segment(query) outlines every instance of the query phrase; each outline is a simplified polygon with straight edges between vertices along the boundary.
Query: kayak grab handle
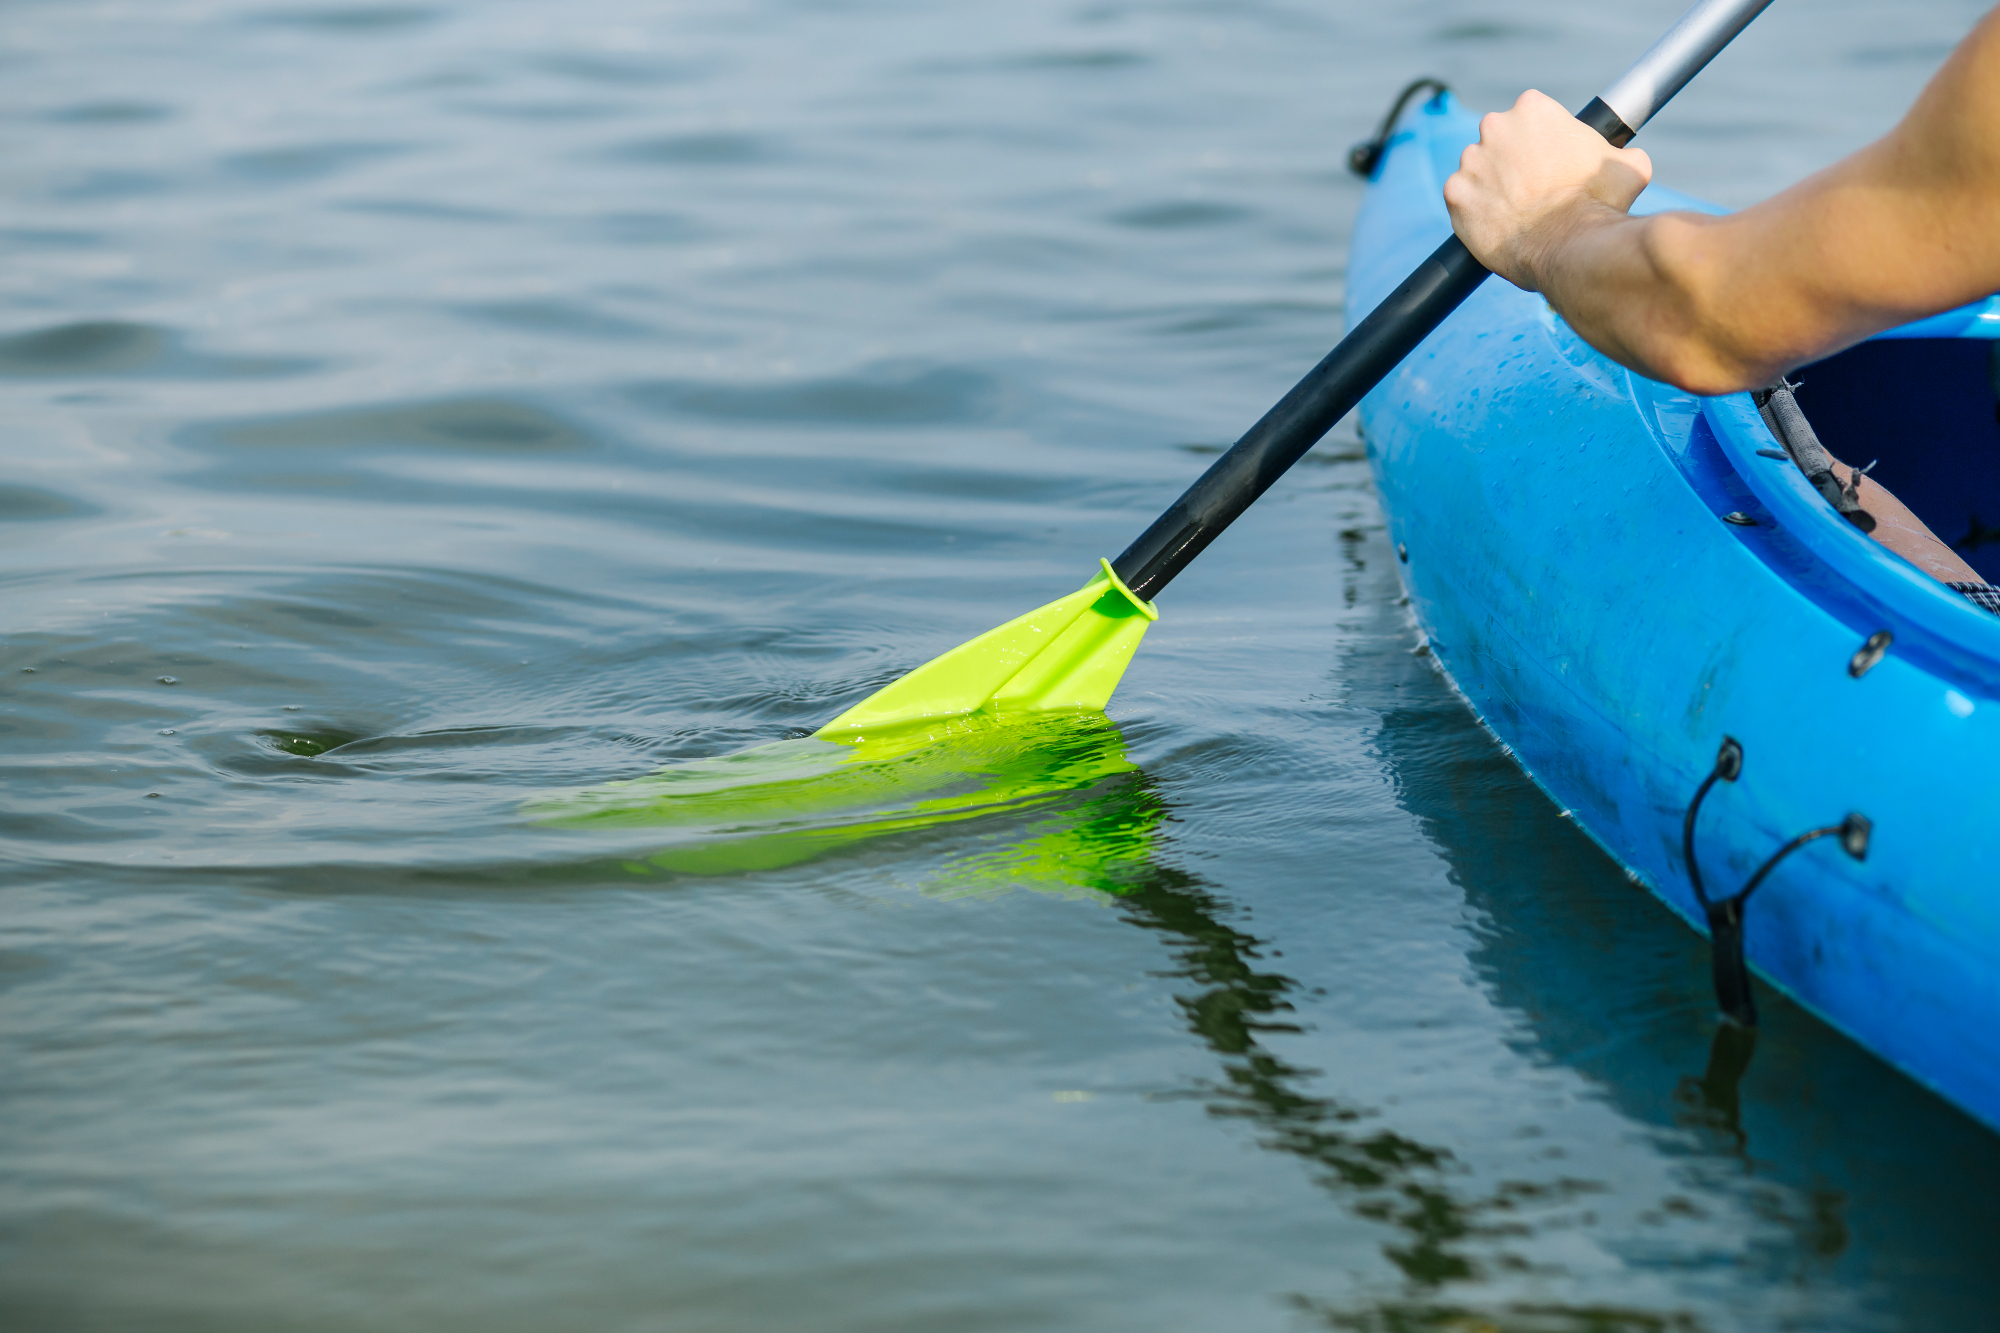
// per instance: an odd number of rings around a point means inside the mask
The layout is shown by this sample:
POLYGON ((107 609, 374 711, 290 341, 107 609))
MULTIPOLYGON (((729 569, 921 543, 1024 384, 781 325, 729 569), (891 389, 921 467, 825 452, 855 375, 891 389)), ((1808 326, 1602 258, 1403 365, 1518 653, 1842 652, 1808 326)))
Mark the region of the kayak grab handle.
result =
POLYGON ((1717 780, 1733 783, 1740 777, 1745 757, 1741 743, 1725 735, 1711 773, 1702 782, 1684 817, 1683 850, 1691 887, 1706 916, 1711 938, 1713 984, 1720 1010, 1726 1019, 1745 1028, 1756 1028, 1758 1019, 1744 952, 1744 915, 1749 897, 1781 861, 1808 842, 1837 834, 1846 853, 1858 861, 1865 859, 1872 831, 1872 821, 1858 813, 1849 813, 1840 824, 1815 828, 1794 837, 1763 863, 1739 892, 1726 898, 1710 899, 1703 885, 1694 849, 1694 825, 1701 804, 1717 780))
MULTIPOLYGON (((1374 388, 1490 275, 1454 234, 1432 254, 1220 458, 1112 563, 1115 573, 1139 599, 1150 600, 1374 388)), ((1621 146, 1769 4, 1772 0, 1699 0, 1646 54, 1578 115, 1615 145, 1621 146)))
POLYGON ((1354 146, 1349 152, 1348 165, 1352 173, 1365 179, 1371 179, 1380 163, 1397 124, 1411 99, 1421 92, 1430 92, 1432 102, 1449 92, 1449 86, 1436 78, 1424 77, 1410 82, 1392 103, 1380 126, 1371 138, 1354 146))

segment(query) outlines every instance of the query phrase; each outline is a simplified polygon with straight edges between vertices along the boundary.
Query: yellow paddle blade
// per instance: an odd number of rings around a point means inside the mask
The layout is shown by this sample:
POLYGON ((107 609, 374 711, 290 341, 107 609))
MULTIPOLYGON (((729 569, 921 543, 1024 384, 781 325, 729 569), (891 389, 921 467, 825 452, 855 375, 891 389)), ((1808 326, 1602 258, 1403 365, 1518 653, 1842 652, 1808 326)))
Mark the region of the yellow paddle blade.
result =
POLYGON ((1079 591, 1028 613, 963 644, 915 670, 840 715, 814 734, 819 740, 857 741, 871 732, 902 729, 934 720, 980 713, 997 714, 1103 710, 1158 610, 1127 588, 1106 560, 1100 560, 1100 572, 1079 591))
MULTIPOLYGON (((1120 581, 1106 560, 1081 590, 999 627, 918 668, 844 713, 809 738, 777 742, 733 755, 678 764, 648 776, 532 799, 525 811, 551 828, 676 828, 676 844, 649 855, 644 865, 683 873, 714 874, 792 865, 858 841, 1000 814, 1018 814, 1132 771, 1116 729, 1101 713, 1157 611, 1120 581)), ((1117 857, 1106 852, 1106 830, 1126 827, 1114 821, 1076 843, 1059 827, 986 866, 995 875, 1048 874, 1076 855, 1078 865, 1143 854, 1146 836, 1127 839, 1117 857)))

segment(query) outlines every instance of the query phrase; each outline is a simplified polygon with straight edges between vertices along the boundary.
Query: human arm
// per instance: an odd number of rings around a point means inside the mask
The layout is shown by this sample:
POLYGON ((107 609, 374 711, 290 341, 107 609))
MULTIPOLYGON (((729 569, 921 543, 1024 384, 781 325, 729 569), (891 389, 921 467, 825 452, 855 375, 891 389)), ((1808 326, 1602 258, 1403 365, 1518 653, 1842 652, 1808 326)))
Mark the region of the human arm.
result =
POLYGON ((1444 190, 1456 232, 1483 264, 1524 288, 1541 292, 1580 335, 1604 353, 1641 373, 1705 395, 1768 384, 1779 373, 1902 323, 2000 290, 2000 31, 1997 9, 1954 52, 1900 124, 1879 141, 1756 206, 1722 218, 1676 212, 1635 219, 1626 212, 1652 173, 1643 150, 1612 148, 1549 97, 1526 92, 1511 111, 1488 116, 1444 190))

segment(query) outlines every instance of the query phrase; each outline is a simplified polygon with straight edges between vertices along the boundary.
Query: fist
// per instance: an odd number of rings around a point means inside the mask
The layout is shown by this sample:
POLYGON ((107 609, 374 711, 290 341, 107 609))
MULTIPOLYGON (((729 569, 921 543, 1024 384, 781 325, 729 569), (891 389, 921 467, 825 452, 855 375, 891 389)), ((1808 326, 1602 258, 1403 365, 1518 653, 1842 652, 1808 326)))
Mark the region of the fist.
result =
POLYGON ((1457 235, 1486 267, 1527 290, 1539 290, 1538 269, 1575 229, 1607 211, 1623 215, 1652 178, 1652 163, 1643 150, 1614 148, 1559 103, 1536 90, 1528 90, 1508 112, 1487 114, 1480 123, 1481 139, 1462 153, 1459 169, 1445 182, 1444 197, 1457 235))

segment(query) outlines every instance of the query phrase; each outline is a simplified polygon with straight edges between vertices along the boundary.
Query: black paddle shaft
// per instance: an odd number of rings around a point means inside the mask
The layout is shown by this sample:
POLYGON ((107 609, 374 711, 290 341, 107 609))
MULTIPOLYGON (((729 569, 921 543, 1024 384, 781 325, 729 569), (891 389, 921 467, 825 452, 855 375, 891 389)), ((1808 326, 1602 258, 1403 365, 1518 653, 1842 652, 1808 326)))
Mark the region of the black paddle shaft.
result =
MULTIPOLYGON (((1117 575, 1139 596, 1150 599, 1300 459, 1490 275, 1454 234, 1440 246, 1112 563, 1117 575)), ((1699 0, 1693 8, 1623 76, 1577 115, 1615 146, 1624 146, 1644 123, 1772 0, 1699 0)))
POLYGON ((1137 595, 1150 600, 1232 522, 1288 470, 1490 275, 1454 234, 1434 252, 1212 466, 1113 563, 1114 570, 1137 595))

